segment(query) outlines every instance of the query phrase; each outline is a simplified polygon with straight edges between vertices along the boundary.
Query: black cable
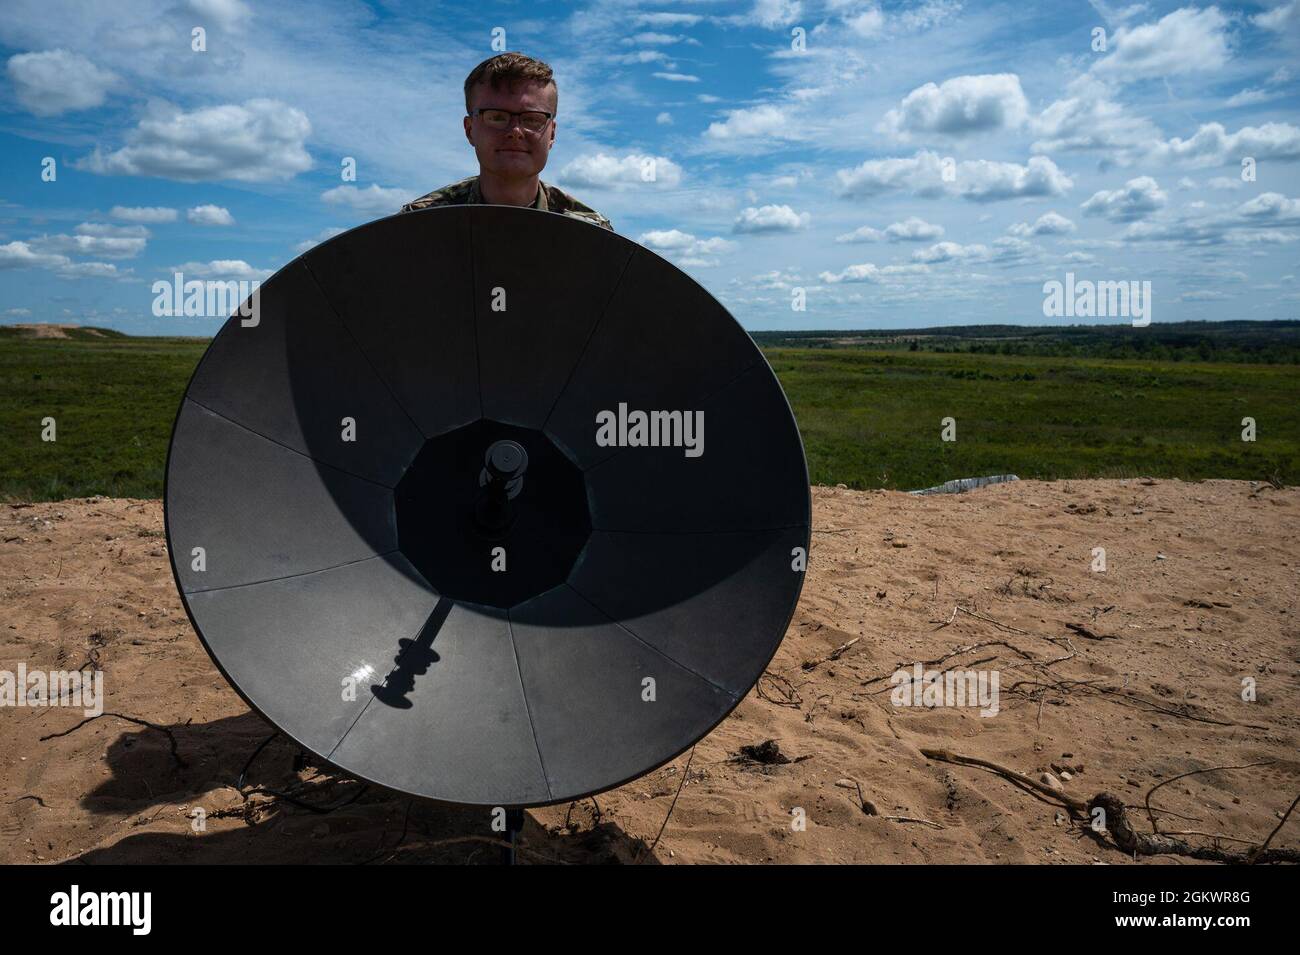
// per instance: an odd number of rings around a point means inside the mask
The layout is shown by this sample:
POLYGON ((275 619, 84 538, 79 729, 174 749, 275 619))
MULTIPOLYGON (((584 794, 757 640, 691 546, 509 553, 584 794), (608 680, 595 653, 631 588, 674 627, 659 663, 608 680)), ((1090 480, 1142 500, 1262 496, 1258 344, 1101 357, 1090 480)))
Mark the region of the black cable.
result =
MULTIPOLYGON (((251 791, 255 793, 260 792, 269 794, 304 809, 317 814, 327 814, 347 806, 354 802, 368 791, 369 785, 363 785, 361 789, 350 797, 332 806, 323 807, 302 801, 290 793, 265 786, 261 786, 251 791)), ((237 780, 236 787, 246 801, 251 793, 244 792, 245 778, 256 759, 269 743, 282 734, 277 730, 260 743, 245 764, 237 780)))
POLYGON ((281 734, 278 729, 265 739, 254 751, 245 764, 237 780, 236 788, 242 792, 246 775, 248 771, 257 757, 268 744, 281 734))

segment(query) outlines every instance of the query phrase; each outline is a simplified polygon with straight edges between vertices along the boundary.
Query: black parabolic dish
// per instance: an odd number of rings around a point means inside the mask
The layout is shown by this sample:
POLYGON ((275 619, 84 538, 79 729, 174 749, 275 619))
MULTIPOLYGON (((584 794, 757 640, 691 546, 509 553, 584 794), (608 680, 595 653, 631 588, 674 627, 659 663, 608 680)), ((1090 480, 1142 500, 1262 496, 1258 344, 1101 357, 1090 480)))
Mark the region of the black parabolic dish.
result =
POLYGON ((800 592, 812 518, 802 443, 785 396, 760 350, 720 304, 681 270, 625 237, 560 214, 502 206, 451 206, 395 216, 354 229, 308 251, 262 284, 254 317, 231 316, 204 354, 178 411, 166 465, 165 518, 173 571, 191 622, 222 673, 252 707, 304 747, 361 778, 422 797, 463 804, 524 807, 568 800, 617 786, 674 758, 720 723, 758 679, 784 636, 800 592), (489 448, 503 468, 527 464, 517 482, 484 468, 489 448))

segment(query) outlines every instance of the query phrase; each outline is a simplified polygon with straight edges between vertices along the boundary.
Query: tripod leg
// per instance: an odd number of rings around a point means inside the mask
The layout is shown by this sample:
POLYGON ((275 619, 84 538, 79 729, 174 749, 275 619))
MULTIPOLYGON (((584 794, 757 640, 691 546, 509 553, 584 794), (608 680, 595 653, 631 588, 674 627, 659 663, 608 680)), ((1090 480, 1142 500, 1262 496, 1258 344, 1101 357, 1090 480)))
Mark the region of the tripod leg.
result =
POLYGON ((510 844, 508 848, 503 849, 503 863, 509 865, 514 865, 516 861, 516 845, 518 836, 524 825, 524 811, 520 809, 506 809, 506 821, 507 839, 510 844))

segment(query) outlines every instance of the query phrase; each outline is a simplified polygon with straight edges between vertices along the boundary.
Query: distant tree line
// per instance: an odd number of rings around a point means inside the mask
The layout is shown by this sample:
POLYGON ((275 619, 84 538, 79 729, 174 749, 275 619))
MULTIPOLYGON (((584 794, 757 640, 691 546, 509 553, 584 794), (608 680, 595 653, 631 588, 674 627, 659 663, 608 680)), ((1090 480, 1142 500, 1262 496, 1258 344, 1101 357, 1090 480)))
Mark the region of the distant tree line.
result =
POLYGON ((995 325, 955 326, 908 330, 842 330, 759 331, 752 334, 757 343, 766 347, 824 348, 857 348, 1038 357, 1067 357, 1273 364, 1300 364, 1300 321, 1187 322, 1154 324, 1143 329, 1125 325, 1055 327, 995 325))

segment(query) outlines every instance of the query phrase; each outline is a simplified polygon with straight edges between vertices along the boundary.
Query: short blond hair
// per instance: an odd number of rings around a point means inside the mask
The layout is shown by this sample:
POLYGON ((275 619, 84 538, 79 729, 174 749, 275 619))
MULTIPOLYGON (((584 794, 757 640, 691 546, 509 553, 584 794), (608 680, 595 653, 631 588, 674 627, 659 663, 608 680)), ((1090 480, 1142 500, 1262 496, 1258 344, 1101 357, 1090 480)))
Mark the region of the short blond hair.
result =
POLYGON ((471 99, 472 90, 481 83, 486 84, 493 90, 499 89, 503 83, 511 90, 518 82, 536 82, 544 85, 548 84, 556 88, 556 101, 558 110, 558 87, 554 80, 552 68, 546 63, 518 52, 505 52, 483 61, 474 68, 465 80, 464 89, 466 112, 470 113, 472 108, 471 99))

